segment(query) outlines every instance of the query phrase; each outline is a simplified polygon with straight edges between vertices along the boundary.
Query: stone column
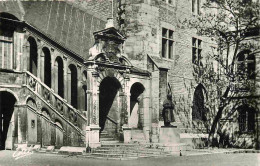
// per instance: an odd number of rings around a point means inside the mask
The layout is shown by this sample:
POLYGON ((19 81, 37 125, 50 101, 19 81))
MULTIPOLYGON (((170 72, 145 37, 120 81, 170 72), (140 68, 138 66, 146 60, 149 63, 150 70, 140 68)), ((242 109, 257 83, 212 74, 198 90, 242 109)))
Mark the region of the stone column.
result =
POLYGON ((131 127, 129 127, 130 111, 130 92, 129 83, 129 79, 128 75, 125 75, 125 80, 124 95, 123 93, 121 99, 122 105, 122 112, 124 115, 123 121, 124 121, 122 128, 123 131, 124 143, 128 143, 131 142, 131 137, 132 139, 131 132, 131 127))
POLYGON ((27 40, 23 46, 23 51, 22 66, 22 70, 27 71, 29 71, 30 59, 30 45, 28 41, 27 40))
POLYGON ((67 79, 68 79, 67 73, 68 71, 68 57, 64 55, 63 58, 63 81, 64 85, 63 83, 64 87, 64 94, 63 92, 64 96, 64 99, 69 102, 68 99, 68 89, 67 91, 68 87, 68 83, 67 85, 68 81, 67 79))
MULTIPOLYGON (((86 127, 86 146, 92 148, 96 148, 100 146, 101 146, 99 138, 99 133, 100 129, 99 124, 99 90, 97 86, 97 80, 99 76, 99 74, 95 71, 92 70, 91 72, 92 76, 90 79, 91 79, 90 87, 92 90, 92 96, 90 99, 90 106, 89 104, 90 110, 90 125, 86 127)), ((90 90, 89 92, 91 92, 90 90)))
POLYGON ((37 61, 39 61, 38 65, 40 65, 38 67, 39 77, 42 82, 45 82, 44 77, 45 69, 44 71, 45 65, 44 67, 45 63, 45 57, 44 53, 41 48, 38 50, 39 54, 39 60, 37 61))
POLYGON ((149 142, 150 142, 150 134, 151 122, 152 122, 149 108, 150 104, 150 98, 148 94, 147 93, 146 91, 143 97, 143 129, 145 136, 146 141, 149 142))
POLYGON ((23 105, 18 107, 18 128, 17 126, 18 133, 18 144, 28 143, 27 142, 27 137, 28 129, 27 114, 27 110, 26 105, 23 105))
POLYGON ((24 37, 24 33, 15 32, 14 38, 15 36, 14 43, 15 41, 14 45, 15 45, 14 51, 15 49, 14 54, 15 55, 13 61, 14 59, 14 64, 13 68, 17 70, 22 70, 23 68, 21 67, 23 62, 22 58, 23 52, 23 45, 24 37))

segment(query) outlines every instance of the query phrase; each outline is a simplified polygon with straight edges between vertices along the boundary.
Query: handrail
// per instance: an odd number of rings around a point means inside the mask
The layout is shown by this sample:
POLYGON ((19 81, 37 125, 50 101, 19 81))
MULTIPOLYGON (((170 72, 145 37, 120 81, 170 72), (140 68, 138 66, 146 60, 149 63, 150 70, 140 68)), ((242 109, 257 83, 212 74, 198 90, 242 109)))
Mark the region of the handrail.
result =
POLYGON ((83 119, 86 121, 87 121, 87 118, 86 118, 79 113, 79 111, 65 101, 65 99, 64 99, 57 94, 52 91, 54 90, 52 90, 46 85, 37 77, 35 76, 31 73, 27 71, 25 71, 25 73, 32 77, 34 79, 42 86, 45 88, 53 95, 63 102, 66 106, 70 108, 75 112, 83 119))

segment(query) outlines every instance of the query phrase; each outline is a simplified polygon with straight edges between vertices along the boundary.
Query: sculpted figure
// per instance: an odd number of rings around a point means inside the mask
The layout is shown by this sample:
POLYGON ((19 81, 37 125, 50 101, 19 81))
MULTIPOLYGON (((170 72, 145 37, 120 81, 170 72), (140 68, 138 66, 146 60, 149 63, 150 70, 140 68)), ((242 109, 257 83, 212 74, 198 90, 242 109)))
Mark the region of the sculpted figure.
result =
POLYGON ((172 95, 170 94, 168 94, 167 97, 163 103, 163 108, 162 115, 164 120, 164 124, 167 128, 167 126, 171 126, 170 122, 174 122, 174 120, 175 122, 173 113, 174 105, 172 101, 172 95))

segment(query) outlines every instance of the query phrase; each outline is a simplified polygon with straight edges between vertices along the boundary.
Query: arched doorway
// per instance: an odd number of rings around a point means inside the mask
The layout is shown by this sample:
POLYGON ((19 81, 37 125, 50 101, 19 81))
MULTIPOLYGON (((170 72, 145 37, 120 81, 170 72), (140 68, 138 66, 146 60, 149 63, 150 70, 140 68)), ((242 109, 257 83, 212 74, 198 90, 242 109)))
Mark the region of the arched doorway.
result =
POLYGON ((205 132, 208 132, 209 130, 208 120, 207 117, 208 109, 205 105, 206 99, 207 99, 206 90, 202 84, 199 84, 196 88, 194 93, 192 109, 192 121, 193 127, 197 129, 202 130, 205 132))
POLYGON ((193 100, 192 113, 192 120, 200 120, 205 121, 207 120, 206 116, 205 99, 206 95, 205 97, 205 87, 204 89, 203 85, 199 84, 196 88, 194 94, 193 100))
POLYGON ((119 93, 121 90, 121 86, 119 82, 116 78, 112 77, 107 77, 102 80, 102 81, 100 85, 99 104, 99 124, 101 128, 101 132, 104 131, 108 132, 109 135, 114 136, 114 138, 118 136, 120 121, 121 105, 119 93))
POLYGON ((14 111, 14 106, 16 102, 16 100, 14 96, 10 93, 5 91, 1 91, 3 92, 0 92, 0 150, 7 149, 11 149, 13 146, 13 144, 18 134, 16 129, 15 131, 15 126, 17 126, 17 121, 16 121, 13 113, 14 111))
POLYGON ((131 88, 130 91, 131 94, 130 99, 130 116, 129 123, 130 127, 135 128, 142 129, 143 127, 143 96, 142 96, 145 89, 143 85, 140 83, 134 83, 131 88))

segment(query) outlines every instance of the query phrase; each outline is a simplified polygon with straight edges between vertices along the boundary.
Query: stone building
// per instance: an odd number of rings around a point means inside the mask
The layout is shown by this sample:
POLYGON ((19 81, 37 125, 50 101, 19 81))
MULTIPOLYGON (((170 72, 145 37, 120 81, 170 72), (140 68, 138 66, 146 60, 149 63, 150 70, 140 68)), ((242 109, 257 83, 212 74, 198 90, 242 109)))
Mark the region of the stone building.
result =
MULTIPOLYGON (((92 0, 88 1, 8 1, 0 2, 0 53, 0 74, 1 78, 0 83, 1 133, 0 138, 1 148, 13 149, 17 144, 39 144, 43 146, 54 145, 58 148, 62 146, 84 146, 99 147, 102 141, 102 135, 108 135, 114 139, 126 142, 179 143, 185 143, 196 147, 205 145, 208 130, 203 123, 204 119, 210 121, 210 117, 205 117, 201 112, 205 109, 204 102, 207 97, 207 88, 193 77, 193 66, 208 49, 216 46, 208 40, 196 35, 194 31, 184 28, 180 21, 194 14, 198 14, 200 7, 200 1, 186 0, 138 0, 104 1, 92 0), (161 114, 162 110, 162 104, 170 88, 176 105, 174 113, 178 128, 173 130, 177 136, 162 129, 163 122, 161 114), (113 19, 106 20, 113 15, 113 19), (163 136, 164 131, 168 134, 163 136)), ((258 128, 257 119, 255 127, 258 128)))

